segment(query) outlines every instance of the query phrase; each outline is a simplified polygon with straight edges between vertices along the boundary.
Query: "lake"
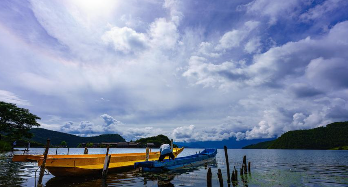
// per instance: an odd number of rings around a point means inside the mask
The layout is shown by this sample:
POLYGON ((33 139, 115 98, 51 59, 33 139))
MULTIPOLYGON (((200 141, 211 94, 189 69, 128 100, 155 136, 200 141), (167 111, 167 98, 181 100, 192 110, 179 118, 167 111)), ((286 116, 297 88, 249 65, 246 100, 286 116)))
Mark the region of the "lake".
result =
MULTIPOLYGON (((230 167, 237 166, 239 181, 238 186, 262 187, 275 186, 289 187, 306 186, 316 187, 327 186, 348 186, 348 151, 340 150, 256 150, 230 149, 228 151, 230 167), (247 155, 247 162, 251 161, 251 173, 246 175, 244 183, 240 180, 239 169, 242 164, 243 155, 247 155)), ((149 187, 156 186, 206 186, 206 178, 208 166, 212 168, 213 178, 213 186, 219 186, 217 175, 218 168, 222 169, 224 181, 224 186, 227 186, 226 168, 224 150, 220 148, 216 157, 216 161, 210 163, 207 167, 203 166, 178 171, 159 174, 160 173, 143 173, 137 170, 133 170, 121 173, 110 173, 105 181, 99 178, 77 178, 73 179, 65 178, 58 178, 48 173, 44 174, 43 181, 45 186, 69 187, 72 186, 84 187, 95 186, 145 186, 149 187)), ((11 162, 11 158, 12 152, 0 154, 0 182, 1 186, 35 186, 35 172, 38 168, 37 163, 15 163, 11 162)), ((145 152, 145 149, 120 148, 111 148, 109 153, 140 152, 145 152)), ((187 156, 203 150, 187 148, 178 156, 187 156)), ((105 153, 107 149, 97 148, 89 148, 89 154, 105 153)), ((83 154, 84 148, 70 148, 70 154, 83 154)), ((41 148, 32 148, 29 153, 32 154, 42 154, 45 150, 41 148)), ((67 154, 67 149, 63 148, 58 148, 58 154, 67 154)), ((56 154, 56 148, 51 148, 48 154, 56 154)), ((14 154, 23 154, 20 150, 14 154)), ((158 151, 154 148, 153 151, 158 151)), ((38 170, 36 174, 39 174, 38 170)))

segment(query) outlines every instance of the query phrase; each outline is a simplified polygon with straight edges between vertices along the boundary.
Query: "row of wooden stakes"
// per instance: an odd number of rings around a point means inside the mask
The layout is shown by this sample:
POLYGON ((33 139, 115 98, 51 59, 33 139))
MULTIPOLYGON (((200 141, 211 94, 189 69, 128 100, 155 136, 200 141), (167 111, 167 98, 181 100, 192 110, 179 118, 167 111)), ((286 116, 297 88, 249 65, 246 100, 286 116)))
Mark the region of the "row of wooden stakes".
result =
MULTIPOLYGON (((233 187, 234 186, 238 183, 238 173, 236 168, 234 165, 234 168, 232 172, 232 177, 230 174, 230 170, 228 158, 227 148, 225 145, 224 148, 226 161, 227 175, 227 180, 228 186, 230 186, 232 182, 233 187)), ((244 179, 243 175, 250 174, 251 172, 250 168, 251 164, 249 161, 247 166, 246 155, 243 158, 243 163, 241 168, 240 169, 240 175, 243 182, 243 183, 245 182, 244 179)), ((212 174, 210 166, 207 173, 207 185, 208 187, 212 187, 212 174)), ((221 169, 218 169, 218 173, 217 173, 219 181, 220 187, 223 187, 223 179, 221 169)))

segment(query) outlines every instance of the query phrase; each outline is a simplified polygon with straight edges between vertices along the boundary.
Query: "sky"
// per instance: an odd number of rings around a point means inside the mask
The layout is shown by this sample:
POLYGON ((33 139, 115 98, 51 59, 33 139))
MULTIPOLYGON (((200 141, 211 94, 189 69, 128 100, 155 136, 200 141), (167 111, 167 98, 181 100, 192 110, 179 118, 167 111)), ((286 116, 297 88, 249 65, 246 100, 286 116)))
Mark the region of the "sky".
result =
POLYGON ((348 0, 290 0, 286 1, 262 0, 114 0, 53 0, 49 1, 31 0, 3 0, 0 4, 0 100, 17 104, 40 117, 39 123, 44 128, 84 136, 117 133, 130 140, 161 134, 165 134, 176 141, 218 141, 233 138, 240 140, 246 139, 275 138, 290 130, 309 129, 348 119, 348 0))

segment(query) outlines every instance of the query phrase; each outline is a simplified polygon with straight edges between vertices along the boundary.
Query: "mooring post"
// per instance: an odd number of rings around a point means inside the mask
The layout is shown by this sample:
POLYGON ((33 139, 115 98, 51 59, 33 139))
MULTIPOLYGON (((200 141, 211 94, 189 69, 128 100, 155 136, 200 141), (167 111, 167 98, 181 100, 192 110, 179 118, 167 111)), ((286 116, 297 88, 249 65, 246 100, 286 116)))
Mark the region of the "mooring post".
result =
POLYGON ((69 146, 68 149, 67 155, 69 155, 69 146))
POLYGON ((56 154, 57 156, 57 152, 58 148, 56 148, 56 154))
POLYGON ((224 146, 225 156, 226 161, 227 173, 227 183, 230 184, 230 174, 229 161, 228 157, 227 146, 224 146))
POLYGON ((218 173, 217 173, 219 181, 220 187, 223 187, 223 179, 221 171, 221 169, 218 169, 218 173))
POLYGON ((42 183, 42 179, 44 174, 45 169, 45 165, 46 161, 49 148, 50 143, 50 139, 47 139, 47 142, 44 154, 44 158, 42 163, 40 169, 39 179, 37 187, 43 187, 42 183))
POLYGON ((234 168, 235 176, 235 180, 238 181, 238 173, 235 167, 234 168))
POLYGON ((250 166, 251 168, 251 162, 248 162, 248 172, 251 173, 250 166))
POLYGON ((173 139, 171 139, 171 149, 173 152, 173 139))
POLYGON ((89 148, 85 147, 84 154, 88 154, 88 149, 89 148))
POLYGON ((243 172, 243 165, 241 169, 240 167, 240 175, 242 178, 243 172))
POLYGON ((148 161, 149 159, 149 147, 146 147, 146 152, 145 161, 148 161))
POLYGON ((111 159, 111 155, 107 155, 109 154, 109 145, 107 145, 107 150, 104 162, 104 168, 103 166, 102 177, 105 178, 106 178, 108 170, 109 164, 111 159))
POLYGON ((248 173, 247 172, 247 168, 246 159, 246 155, 244 155, 243 160, 244 174, 248 173))
POLYGON ((207 187, 212 187, 212 174, 210 166, 207 173, 207 187))

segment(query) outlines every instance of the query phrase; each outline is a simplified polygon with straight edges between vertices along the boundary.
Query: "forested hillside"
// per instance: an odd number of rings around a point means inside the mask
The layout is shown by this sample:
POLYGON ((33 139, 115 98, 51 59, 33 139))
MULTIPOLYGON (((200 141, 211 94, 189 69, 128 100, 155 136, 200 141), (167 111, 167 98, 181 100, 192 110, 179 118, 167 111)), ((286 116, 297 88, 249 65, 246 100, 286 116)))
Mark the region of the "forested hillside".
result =
POLYGON ((51 144, 54 145, 60 145, 62 141, 65 141, 69 147, 76 147, 81 143, 91 143, 112 142, 125 142, 124 138, 118 134, 105 134, 97 136, 89 137, 82 137, 65 133, 49 130, 41 128, 34 128, 29 131, 34 134, 31 140, 37 142, 41 143, 46 144, 47 138, 51 139, 51 144))
POLYGON ((290 149, 330 149, 344 147, 348 145, 348 121, 344 122, 337 122, 330 124, 325 127, 320 127, 312 129, 306 130, 302 130, 290 131, 285 133, 280 137, 273 141, 268 142, 264 142, 257 144, 244 147, 246 149, 290 149))

